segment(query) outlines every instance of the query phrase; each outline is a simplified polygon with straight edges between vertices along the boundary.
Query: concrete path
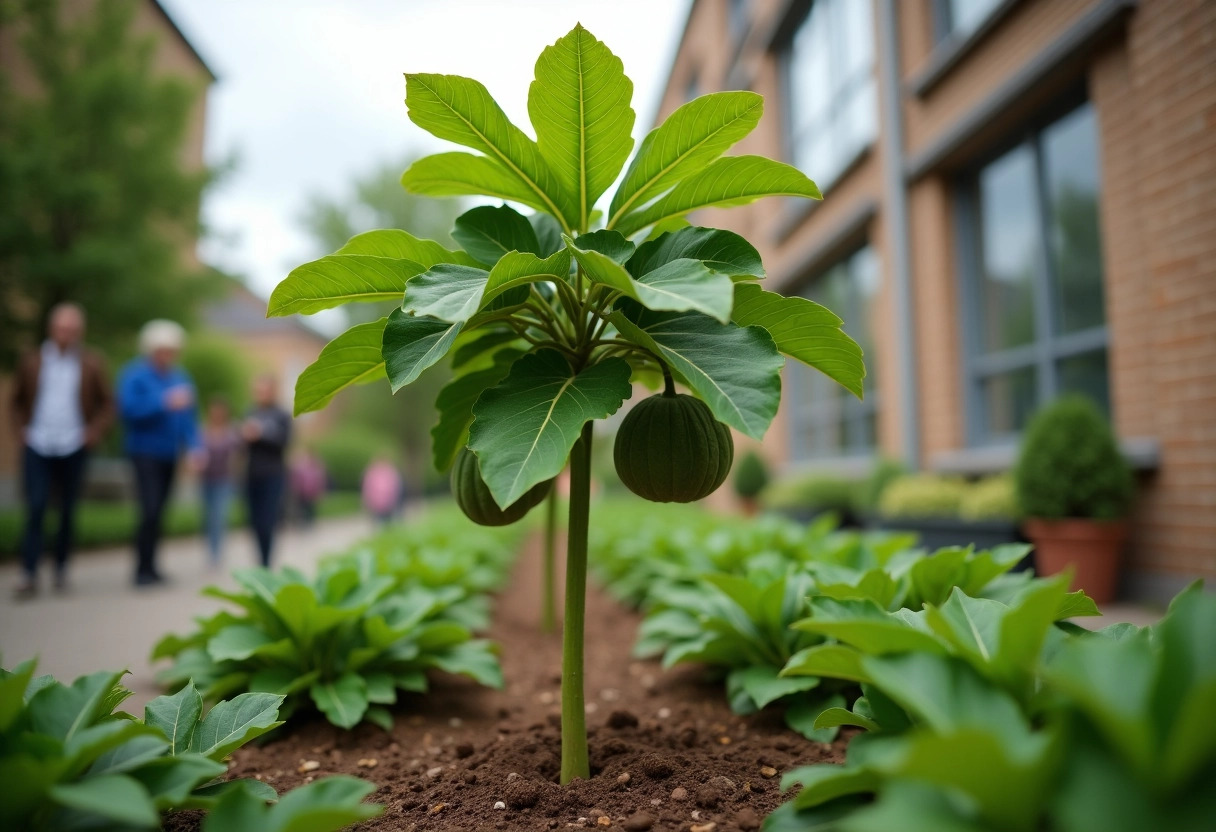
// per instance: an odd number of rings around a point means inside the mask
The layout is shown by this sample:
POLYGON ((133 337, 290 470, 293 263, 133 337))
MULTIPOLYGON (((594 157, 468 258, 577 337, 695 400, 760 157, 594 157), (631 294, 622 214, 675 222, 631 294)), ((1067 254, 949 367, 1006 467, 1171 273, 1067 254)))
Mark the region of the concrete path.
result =
MULTIPOLYGON (((255 546, 248 531, 229 534, 224 569, 210 570, 201 538, 183 538, 164 541, 158 559, 162 573, 172 582, 167 587, 136 590, 131 583, 134 555, 128 547, 79 554, 71 564, 69 593, 60 596, 45 590, 34 600, 14 601, 12 591, 20 577, 15 563, 0 567, 0 662, 8 668, 32 656, 39 656, 38 673, 51 673, 64 682, 97 670, 126 668, 131 671, 123 683, 135 693, 124 707, 140 714, 145 703, 160 692, 154 681, 155 670, 147 660, 152 647, 165 632, 186 632, 197 614, 209 614, 225 606, 221 601, 199 596, 199 590, 208 585, 233 586, 228 568, 256 564, 255 546)), ((361 517, 322 521, 309 530, 285 529, 276 544, 276 564, 307 568, 323 555, 341 551, 374 532, 371 520, 361 517)))

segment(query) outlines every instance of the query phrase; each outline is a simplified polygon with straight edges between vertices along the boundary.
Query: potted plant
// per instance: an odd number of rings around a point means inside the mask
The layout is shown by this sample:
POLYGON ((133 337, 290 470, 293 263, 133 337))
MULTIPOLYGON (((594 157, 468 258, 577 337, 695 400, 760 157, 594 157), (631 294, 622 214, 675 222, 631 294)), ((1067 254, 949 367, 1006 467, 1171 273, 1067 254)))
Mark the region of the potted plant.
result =
POLYGON ((733 482, 735 491, 740 500, 746 514, 751 517, 757 513, 759 496, 769 484, 769 476, 767 467, 760 455, 753 450, 743 456, 735 469, 733 482))
POLYGON ((1073 568, 1073 587, 1083 589, 1100 604, 1113 600, 1116 593, 1119 554, 1127 534, 1127 516, 1134 490, 1133 475, 1123 458, 1106 419, 1089 400, 1076 396, 1062 398, 1036 415, 1027 428, 1015 474, 1018 501, 1026 518, 1025 530, 1035 547, 1035 564, 1042 574, 1053 574, 1073 568))

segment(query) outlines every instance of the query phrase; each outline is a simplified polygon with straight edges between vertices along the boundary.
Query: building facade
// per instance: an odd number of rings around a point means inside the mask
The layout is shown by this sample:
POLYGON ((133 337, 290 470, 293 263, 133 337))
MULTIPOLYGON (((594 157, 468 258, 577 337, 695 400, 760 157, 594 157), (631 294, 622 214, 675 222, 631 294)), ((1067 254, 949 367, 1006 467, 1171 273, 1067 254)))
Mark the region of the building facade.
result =
POLYGON ((820 204, 772 199, 726 212, 704 211, 696 221, 744 233, 762 249, 772 289, 813 298, 837 312, 867 353, 867 396, 859 402, 813 372, 790 367, 782 411, 764 444, 768 455, 790 467, 861 473, 882 455, 928 470, 974 474, 1006 470, 1013 462, 1020 432, 1035 409, 1064 392, 1083 392, 1107 411, 1140 481, 1125 588, 1132 597, 1164 599, 1195 577, 1216 578, 1216 3, 1209 0, 694 0, 661 105, 660 119, 693 96, 718 90, 750 89, 765 95, 766 116, 735 152, 765 154, 799 166, 819 184, 825 198, 820 204))

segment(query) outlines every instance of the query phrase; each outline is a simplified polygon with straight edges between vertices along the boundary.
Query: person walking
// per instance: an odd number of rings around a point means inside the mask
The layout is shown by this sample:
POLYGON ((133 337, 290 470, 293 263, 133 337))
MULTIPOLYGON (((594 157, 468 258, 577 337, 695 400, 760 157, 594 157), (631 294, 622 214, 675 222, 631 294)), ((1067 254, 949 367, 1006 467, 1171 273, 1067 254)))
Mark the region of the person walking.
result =
POLYGON ((23 442, 23 483, 27 505, 22 550, 22 580, 15 593, 20 599, 34 596, 38 589, 37 574, 44 543, 44 519, 52 491, 58 491, 60 507, 59 527, 55 543, 55 590, 67 589, 67 569, 74 533, 75 510, 89 451, 99 443, 112 424, 115 408, 102 355, 82 344, 86 321, 82 307, 66 302, 52 308, 48 320, 48 337, 39 348, 23 354, 17 367, 10 404, 14 423, 23 442))
POLYGON ((170 496, 179 457, 185 451, 200 461, 202 448, 197 424, 195 387, 190 377, 177 363, 185 338, 185 331, 178 323, 167 320, 153 320, 144 325, 139 336, 140 357, 133 360, 123 369, 118 388, 119 409, 125 432, 126 450, 134 472, 139 508, 139 517, 135 543, 136 555, 135 585, 142 586, 161 584, 164 580, 157 567, 156 556, 162 529, 162 518, 170 496))
POLYGON ((275 530, 280 516, 286 475, 285 452, 291 436, 291 416, 277 404, 277 378, 264 373, 255 379, 253 387, 254 405, 242 424, 241 435, 247 444, 247 478, 246 482, 249 517, 257 542, 261 565, 268 568, 270 564, 275 530))
POLYGON ((203 450, 204 458, 201 474, 201 486, 204 514, 204 526, 207 540, 209 564, 212 569, 218 569, 222 560, 222 551, 233 490, 233 461, 241 442, 231 416, 231 409, 227 400, 217 396, 208 403, 207 416, 203 432, 203 450))

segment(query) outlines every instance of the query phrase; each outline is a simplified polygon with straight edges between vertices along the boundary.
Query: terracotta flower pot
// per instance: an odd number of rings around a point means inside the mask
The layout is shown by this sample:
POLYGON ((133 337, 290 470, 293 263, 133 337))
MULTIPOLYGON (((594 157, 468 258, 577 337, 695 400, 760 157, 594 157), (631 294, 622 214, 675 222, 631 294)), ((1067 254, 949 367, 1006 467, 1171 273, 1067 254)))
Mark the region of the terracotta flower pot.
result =
POLYGON ((1031 518, 1025 522, 1025 532, 1034 545, 1034 557, 1037 571, 1043 575, 1058 574, 1071 567, 1074 571, 1071 589, 1082 589, 1099 604, 1109 603, 1115 599, 1119 574, 1120 553, 1127 535, 1128 525, 1126 521, 1101 521, 1086 519, 1045 520, 1031 518))

